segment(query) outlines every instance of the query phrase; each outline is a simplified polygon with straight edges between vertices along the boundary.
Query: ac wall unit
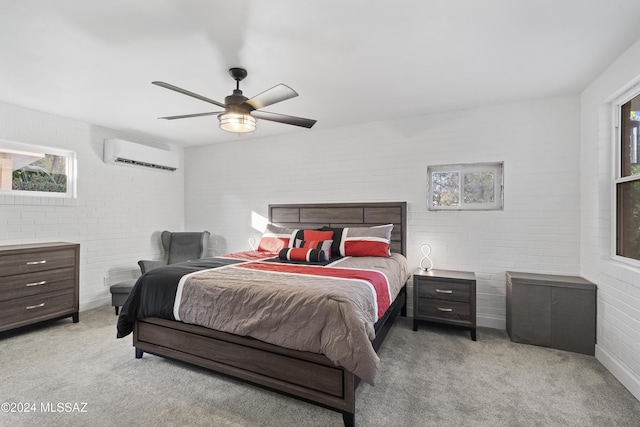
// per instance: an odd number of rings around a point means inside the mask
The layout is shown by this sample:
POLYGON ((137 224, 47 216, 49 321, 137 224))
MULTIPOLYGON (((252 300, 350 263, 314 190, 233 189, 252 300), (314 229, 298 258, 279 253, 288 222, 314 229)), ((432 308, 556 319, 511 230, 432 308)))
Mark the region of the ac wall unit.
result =
POLYGON ((170 171, 175 171, 179 165, 179 157, 177 153, 161 149, 135 143, 120 139, 104 139, 103 159, 105 163, 114 163, 137 166, 170 171))

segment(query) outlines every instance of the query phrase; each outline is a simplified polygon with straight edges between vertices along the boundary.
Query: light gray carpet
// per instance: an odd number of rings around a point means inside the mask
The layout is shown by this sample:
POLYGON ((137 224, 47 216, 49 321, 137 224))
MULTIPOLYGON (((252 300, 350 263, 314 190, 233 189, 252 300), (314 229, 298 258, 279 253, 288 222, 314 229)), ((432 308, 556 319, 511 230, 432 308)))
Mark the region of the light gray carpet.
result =
MULTIPOLYGON (((0 401, 36 404, 35 413, 0 413, 0 425, 25 426, 327 426, 342 426, 341 414, 198 369, 145 354, 143 359, 135 359, 131 336, 116 340, 116 318, 110 306, 81 313, 78 324, 65 319, 23 333, 0 336, 0 401), (57 408, 58 403, 84 403, 86 413, 42 412, 42 405, 57 408)), ((364 426, 640 426, 640 403, 593 357, 532 346, 511 343, 503 330, 479 329, 477 342, 472 342, 467 331, 423 324, 418 332, 412 332, 410 319, 400 319, 394 325, 381 349, 381 364, 375 388, 363 383, 357 392, 356 424, 364 426)))

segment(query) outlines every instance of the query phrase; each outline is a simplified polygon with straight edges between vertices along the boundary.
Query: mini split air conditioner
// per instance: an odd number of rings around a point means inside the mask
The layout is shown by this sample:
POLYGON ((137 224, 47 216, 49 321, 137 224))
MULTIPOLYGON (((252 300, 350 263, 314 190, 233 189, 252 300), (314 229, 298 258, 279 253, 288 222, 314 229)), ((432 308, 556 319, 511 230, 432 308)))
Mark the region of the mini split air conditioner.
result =
POLYGON ((179 165, 179 157, 177 153, 148 146, 135 143, 120 139, 104 139, 103 159, 105 163, 114 163, 127 165, 138 166, 170 171, 175 171, 179 165))

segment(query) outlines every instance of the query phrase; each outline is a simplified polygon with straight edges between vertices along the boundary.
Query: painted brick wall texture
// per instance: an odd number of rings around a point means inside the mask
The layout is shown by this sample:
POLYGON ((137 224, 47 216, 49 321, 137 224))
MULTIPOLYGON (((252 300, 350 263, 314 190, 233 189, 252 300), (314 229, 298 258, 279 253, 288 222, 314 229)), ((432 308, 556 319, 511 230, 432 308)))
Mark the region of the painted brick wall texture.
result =
POLYGON ((236 138, 231 142, 186 149, 186 227, 207 228, 212 234, 212 252, 221 253, 246 249, 248 237, 260 237, 259 219, 266 216, 268 203, 374 201, 408 201, 408 257, 411 267, 419 267, 421 243, 429 243, 433 247, 432 257, 436 268, 474 271, 477 277, 478 325, 505 328, 505 272, 511 270, 571 274, 579 273, 579 103, 577 97, 563 97, 474 109, 388 122, 381 122, 330 130, 306 130, 275 138, 250 139, 236 138), (486 162, 504 160, 505 202, 503 211, 434 212, 426 210, 427 165, 486 162))
MULTIPOLYGON (((0 103, 0 139, 72 149, 78 153, 78 198, 74 201, 0 196, 0 244, 61 240, 81 243, 81 309, 108 303, 109 293, 102 280, 106 275, 111 283, 137 275, 137 259, 160 257, 158 234, 163 229, 211 230, 210 252, 216 254, 248 248, 248 237, 259 238, 269 203, 373 201, 403 200, 408 202, 408 256, 411 267, 418 267, 420 245, 426 241, 433 247, 432 258, 437 268, 474 271, 478 279, 478 325, 505 328, 505 270, 584 275, 599 286, 597 356, 636 396, 640 396, 640 340, 637 332, 640 328, 640 281, 637 269, 609 261, 611 215, 610 202, 611 149, 609 111, 602 101, 636 76, 625 70, 640 69, 640 49, 637 45, 586 91, 581 97, 559 97, 327 130, 302 131, 275 138, 235 139, 231 142, 185 149, 185 169, 172 174, 103 164, 102 139, 127 136, 105 128, 0 103), (505 161, 505 210, 489 212, 431 212, 426 209, 426 170, 428 165, 483 162, 505 161)), ((128 138, 143 143, 169 141, 146 141, 138 136, 128 138)))
POLYGON ((581 185, 580 198, 581 220, 581 274, 598 285, 597 328, 596 357, 640 400, 640 268, 617 261, 611 258, 613 216, 612 212, 613 174, 612 168, 614 139, 613 112, 613 101, 620 95, 640 85, 640 40, 630 48, 586 89, 581 96, 581 185))
MULTIPOLYGON (((104 164, 102 160, 103 139, 117 137, 127 139, 127 135, 119 134, 114 131, 80 122, 10 105, 0 104, 0 139, 73 150, 77 155, 78 183, 76 200, 0 195, 0 244, 13 244, 52 241, 67 241, 81 244, 80 268, 80 304, 83 309, 110 303, 110 293, 104 283, 104 276, 112 284, 124 279, 138 277, 139 271, 136 263, 140 259, 156 259, 160 257, 159 233, 164 229, 182 230, 184 225, 184 176, 182 171, 167 173, 148 169, 104 164)), ((148 142, 138 137, 129 137, 140 143, 148 142)))

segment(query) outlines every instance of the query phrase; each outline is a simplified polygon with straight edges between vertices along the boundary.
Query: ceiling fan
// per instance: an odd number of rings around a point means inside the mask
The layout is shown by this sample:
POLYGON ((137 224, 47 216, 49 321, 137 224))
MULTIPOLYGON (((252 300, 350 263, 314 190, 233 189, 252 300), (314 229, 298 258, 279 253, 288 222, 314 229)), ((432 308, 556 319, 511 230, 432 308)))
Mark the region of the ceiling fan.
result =
POLYGON ((310 128, 315 124, 316 120, 274 113, 260 110, 261 108, 298 96, 296 92, 287 85, 279 84, 257 95, 250 99, 244 96, 239 87, 240 81, 247 77, 247 71, 242 68, 230 68, 229 73, 236 82, 236 89, 233 90, 233 94, 226 97, 224 103, 219 102, 167 83, 153 80, 153 84, 181 93, 221 107, 225 111, 220 111, 163 117, 159 118, 169 120, 215 115, 218 116, 220 127, 224 130, 237 133, 253 132, 256 127, 256 119, 260 119, 292 125, 310 128))

